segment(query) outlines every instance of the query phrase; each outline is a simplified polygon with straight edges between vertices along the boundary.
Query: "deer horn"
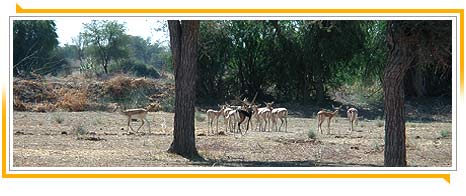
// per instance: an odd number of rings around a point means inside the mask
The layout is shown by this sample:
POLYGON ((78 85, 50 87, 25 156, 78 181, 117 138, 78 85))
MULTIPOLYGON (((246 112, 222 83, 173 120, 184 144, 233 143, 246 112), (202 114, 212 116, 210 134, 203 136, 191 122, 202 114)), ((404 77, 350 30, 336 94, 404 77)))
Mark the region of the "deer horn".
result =
POLYGON ((257 91, 251 103, 254 104, 258 94, 258 93, 257 91))

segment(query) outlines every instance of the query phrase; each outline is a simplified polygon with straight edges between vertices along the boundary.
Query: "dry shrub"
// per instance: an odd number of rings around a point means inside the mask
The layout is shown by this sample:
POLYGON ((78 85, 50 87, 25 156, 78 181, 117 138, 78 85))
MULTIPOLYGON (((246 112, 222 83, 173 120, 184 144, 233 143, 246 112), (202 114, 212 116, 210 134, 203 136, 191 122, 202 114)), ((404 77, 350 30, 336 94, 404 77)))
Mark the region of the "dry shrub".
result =
POLYGON ((104 84, 104 88, 105 94, 106 94, 111 97, 124 97, 130 92, 132 88, 131 83, 131 78, 120 75, 117 75, 109 80, 104 84))
POLYGON ((52 112, 56 110, 56 106, 54 104, 48 103, 38 103, 32 106, 32 111, 35 112, 52 112))
POLYGON ((86 90, 81 90, 67 89, 63 88, 58 91, 61 96, 58 102, 57 103, 57 107, 65 109, 69 111, 83 111, 87 108, 88 104, 88 102, 86 90))
POLYGON ((17 111, 28 111, 32 108, 30 106, 21 101, 22 100, 18 98, 20 97, 14 96, 13 105, 14 110, 17 111))
POLYGON ((15 97, 16 97, 23 102, 27 103, 48 102, 54 102, 57 100, 58 96, 55 92, 51 87, 50 85, 45 82, 40 81, 26 80, 15 80, 13 86, 13 93, 15 97))
POLYGON ((161 107, 160 103, 151 103, 145 108, 150 112, 154 112, 161 111, 162 109, 162 105, 161 107))

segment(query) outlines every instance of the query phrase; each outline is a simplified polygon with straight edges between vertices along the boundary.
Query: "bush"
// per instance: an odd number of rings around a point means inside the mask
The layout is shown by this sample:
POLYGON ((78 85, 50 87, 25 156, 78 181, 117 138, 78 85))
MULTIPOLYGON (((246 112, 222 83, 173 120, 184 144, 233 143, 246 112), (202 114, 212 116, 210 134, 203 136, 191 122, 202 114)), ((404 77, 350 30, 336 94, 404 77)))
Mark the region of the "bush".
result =
POLYGON ((380 116, 376 121, 377 128, 378 127, 383 127, 384 125, 384 121, 380 116))
POLYGON ((443 138, 447 138, 449 135, 449 131, 447 130, 442 130, 440 133, 440 137, 443 138))
POLYGON ((310 129, 307 133, 308 138, 312 139, 316 139, 317 137, 317 136, 316 132, 312 129, 310 129))
POLYGON ((83 136, 87 134, 88 134, 88 132, 86 128, 81 124, 76 124, 78 125, 74 125, 73 127, 73 131, 76 135, 78 140, 79 139, 83 139, 83 136))
POLYGON ((63 117, 60 115, 57 114, 53 115, 53 117, 54 121, 58 123, 59 124, 60 124, 64 121, 64 117, 63 117))
POLYGON ((196 121, 201 122, 205 121, 206 118, 201 112, 197 111, 195 113, 195 117, 196 121))
POLYGON ((160 105, 161 105, 161 107, 162 111, 167 112, 174 112, 175 108, 175 98, 173 97, 169 97, 162 100, 162 101, 160 105))
POLYGON ((71 112, 82 111, 84 111, 87 107, 88 103, 87 94, 86 95, 87 90, 80 90, 68 89, 62 88, 58 93, 62 96, 61 97, 57 103, 57 107, 65 109, 71 112))

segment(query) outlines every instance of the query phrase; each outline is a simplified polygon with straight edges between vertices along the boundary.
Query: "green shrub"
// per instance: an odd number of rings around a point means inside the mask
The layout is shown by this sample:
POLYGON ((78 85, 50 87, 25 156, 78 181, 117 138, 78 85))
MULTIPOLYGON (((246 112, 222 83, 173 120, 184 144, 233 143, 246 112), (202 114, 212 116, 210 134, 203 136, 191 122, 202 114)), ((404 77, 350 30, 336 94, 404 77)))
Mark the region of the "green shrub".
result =
POLYGON ((449 135, 449 131, 445 129, 443 130, 441 130, 440 133, 440 137, 443 138, 447 138, 449 135))
POLYGON ((82 139, 84 135, 85 135, 89 132, 88 131, 84 126, 85 125, 79 124, 75 125, 73 127, 73 131, 76 135, 78 140, 79 139, 82 139))
POLYGON ((54 121, 58 123, 59 124, 63 123, 64 119, 64 117, 60 115, 56 114, 53 116, 54 121))
POLYGON ((310 129, 307 133, 308 138, 312 139, 316 139, 317 137, 317 136, 316 132, 312 129, 310 129))

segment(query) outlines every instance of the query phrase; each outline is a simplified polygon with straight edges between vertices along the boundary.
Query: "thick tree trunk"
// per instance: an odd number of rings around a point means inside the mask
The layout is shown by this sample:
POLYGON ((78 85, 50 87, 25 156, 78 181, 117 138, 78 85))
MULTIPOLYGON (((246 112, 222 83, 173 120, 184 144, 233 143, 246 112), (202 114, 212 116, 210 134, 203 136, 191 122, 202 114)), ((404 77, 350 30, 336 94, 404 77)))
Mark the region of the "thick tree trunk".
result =
POLYGON ((384 165, 388 167, 402 167, 407 165, 406 158, 406 140, 405 131, 404 108, 404 87, 403 83, 405 74, 410 66, 414 61, 414 52, 416 47, 413 43, 408 30, 405 29, 411 27, 400 21, 390 21, 388 24, 388 32, 387 39, 390 50, 389 53, 389 60, 384 72, 384 81, 383 85, 385 102, 385 134, 384 165))
POLYGON ((200 157, 195 146, 194 123, 195 82, 196 81, 197 61, 197 45, 199 30, 199 21, 182 21, 180 25, 179 21, 169 21, 170 40, 175 71, 175 106, 174 129, 174 139, 168 151, 192 160, 201 158, 200 157))
POLYGON ((384 78, 385 115, 385 138, 384 165, 389 167, 402 166, 406 166, 405 130, 404 113, 404 98, 403 81, 402 64, 393 63, 389 63, 389 65, 385 71, 384 78))

